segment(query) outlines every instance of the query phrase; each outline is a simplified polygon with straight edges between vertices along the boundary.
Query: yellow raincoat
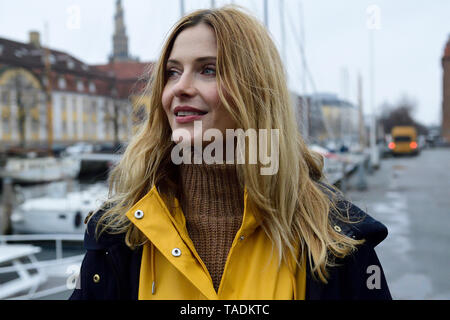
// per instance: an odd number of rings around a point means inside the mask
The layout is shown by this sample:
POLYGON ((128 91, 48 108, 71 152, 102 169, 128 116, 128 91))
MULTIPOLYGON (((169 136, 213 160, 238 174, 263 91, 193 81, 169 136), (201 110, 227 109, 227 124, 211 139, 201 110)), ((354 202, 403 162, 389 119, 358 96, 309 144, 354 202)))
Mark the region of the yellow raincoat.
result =
POLYGON ((304 266, 300 268, 296 267, 294 272, 290 272, 285 262, 278 266, 278 255, 270 240, 257 222, 254 214, 247 204, 248 193, 244 190, 244 212, 242 224, 236 235, 229 252, 218 291, 215 291, 210 274, 195 249, 186 229, 186 221, 178 203, 176 211, 171 214, 157 191, 155 186, 145 196, 129 210, 126 215, 145 235, 149 241, 144 245, 141 263, 139 286, 139 300, 161 300, 192 300, 203 299, 218 300, 271 300, 276 299, 287 300, 296 299, 303 300, 305 296, 306 270, 304 266))

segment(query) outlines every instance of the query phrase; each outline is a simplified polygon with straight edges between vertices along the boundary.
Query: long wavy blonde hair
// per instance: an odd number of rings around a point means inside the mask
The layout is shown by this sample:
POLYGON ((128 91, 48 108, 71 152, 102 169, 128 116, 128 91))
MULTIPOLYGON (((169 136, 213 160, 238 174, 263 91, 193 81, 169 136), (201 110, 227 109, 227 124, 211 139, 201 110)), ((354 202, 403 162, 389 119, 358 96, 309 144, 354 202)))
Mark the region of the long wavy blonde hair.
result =
POLYGON ((109 179, 110 195, 104 207, 105 212, 97 225, 111 233, 126 233, 126 244, 133 248, 143 244, 146 240, 142 233, 126 218, 125 213, 155 185, 169 206, 178 193, 170 154, 174 144, 171 139, 171 129, 161 102, 162 94, 166 81, 166 64, 176 37, 185 29, 201 23, 208 25, 214 30, 217 41, 217 85, 221 102, 237 123, 237 128, 248 129, 279 129, 279 169, 276 175, 266 176, 260 175, 260 165, 238 165, 238 173, 248 192, 248 204, 253 207, 261 226, 274 245, 280 262, 295 257, 298 263, 306 263, 307 257, 314 276, 326 283, 328 275, 327 267, 332 266, 336 257, 344 257, 353 251, 359 242, 336 232, 330 224, 330 213, 335 207, 334 192, 325 192, 318 182, 325 184, 322 172, 323 162, 321 156, 309 150, 299 133, 287 84, 285 71, 277 49, 267 30, 259 21, 237 6, 228 6, 217 9, 196 11, 182 18, 174 27, 164 44, 160 58, 155 64, 144 92, 150 99, 145 118, 130 141, 118 165, 111 171, 109 179), (303 254, 297 255, 299 249, 303 254))

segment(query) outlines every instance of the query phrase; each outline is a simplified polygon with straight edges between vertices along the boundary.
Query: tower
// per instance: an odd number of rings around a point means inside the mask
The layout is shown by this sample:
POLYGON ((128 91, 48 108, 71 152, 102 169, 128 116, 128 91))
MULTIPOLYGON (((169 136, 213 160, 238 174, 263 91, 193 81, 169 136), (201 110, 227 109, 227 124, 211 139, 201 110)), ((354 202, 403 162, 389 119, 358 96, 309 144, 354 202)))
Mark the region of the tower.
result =
POLYGON ((442 137, 446 143, 450 144, 450 35, 445 48, 443 59, 442 57, 443 75, 443 95, 442 116, 442 137))
POLYGON ((129 56, 128 49, 128 37, 126 34, 126 29, 124 19, 124 9, 123 11, 121 0, 116 0, 116 13, 114 18, 115 28, 113 39, 113 52, 110 58, 110 62, 123 61, 129 61, 134 60, 129 56))

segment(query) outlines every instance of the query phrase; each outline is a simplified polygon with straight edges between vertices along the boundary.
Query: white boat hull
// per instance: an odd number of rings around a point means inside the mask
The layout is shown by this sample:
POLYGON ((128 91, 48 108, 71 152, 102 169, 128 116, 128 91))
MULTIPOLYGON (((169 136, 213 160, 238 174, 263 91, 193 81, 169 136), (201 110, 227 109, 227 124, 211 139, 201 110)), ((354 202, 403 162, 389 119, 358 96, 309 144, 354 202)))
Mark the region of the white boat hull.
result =
POLYGON ((52 234, 56 233, 65 234, 82 234, 85 230, 85 225, 83 222, 88 212, 66 212, 62 211, 58 212, 52 211, 37 210, 24 213, 22 213, 22 219, 16 219, 12 216, 12 226, 14 234, 52 234))
POLYGON ((2 171, 1 175, 12 179, 17 182, 30 183, 48 182, 66 179, 72 179, 77 177, 80 171, 81 165, 81 160, 74 158, 58 158, 48 157, 46 158, 18 159, 14 158, 8 160, 5 167, 2 171))
POLYGON ((95 185, 88 190, 77 192, 68 193, 65 197, 61 198, 44 197, 26 200, 25 202, 14 209, 11 217, 11 221, 13 232, 17 234, 53 234, 57 233, 64 234, 81 234, 85 232, 85 226, 84 221, 89 212, 98 208, 104 201, 107 195, 107 188, 103 185, 95 185))

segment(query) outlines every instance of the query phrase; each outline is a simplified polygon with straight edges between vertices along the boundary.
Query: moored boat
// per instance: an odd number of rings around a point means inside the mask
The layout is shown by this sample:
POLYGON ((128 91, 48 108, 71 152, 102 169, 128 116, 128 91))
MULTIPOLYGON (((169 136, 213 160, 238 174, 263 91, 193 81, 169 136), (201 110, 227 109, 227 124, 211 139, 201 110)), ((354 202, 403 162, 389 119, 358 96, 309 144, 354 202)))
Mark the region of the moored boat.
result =
POLYGON ((5 166, 1 169, 0 174, 3 178, 7 177, 18 183, 39 183, 48 182, 66 179, 72 179, 77 177, 80 171, 81 164, 81 160, 74 157, 66 157, 60 158, 50 157, 20 158, 13 157, 7 159, 5 166))
POLYGON ((11 223, 14 234, 52 234, 56 233, 69 234, 82 234, 85 230, 85 226, 84 221, 89 212, 98 208, 106 198, 108 190, 105 184, 98 183, 85 190, 67 193, 65 196, 57 195, 48 195, 41 197, 28 199, 14 208, 11 217, 11 223))

